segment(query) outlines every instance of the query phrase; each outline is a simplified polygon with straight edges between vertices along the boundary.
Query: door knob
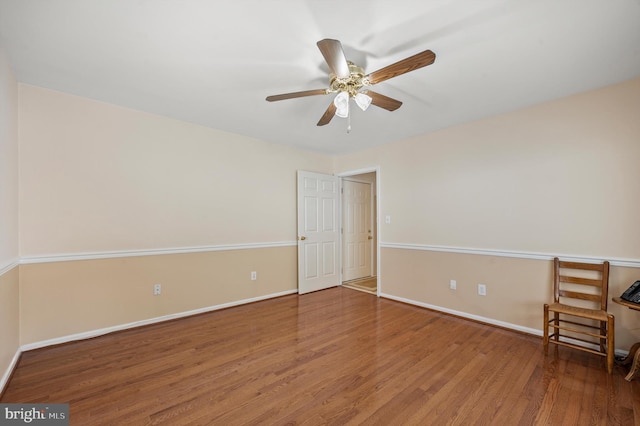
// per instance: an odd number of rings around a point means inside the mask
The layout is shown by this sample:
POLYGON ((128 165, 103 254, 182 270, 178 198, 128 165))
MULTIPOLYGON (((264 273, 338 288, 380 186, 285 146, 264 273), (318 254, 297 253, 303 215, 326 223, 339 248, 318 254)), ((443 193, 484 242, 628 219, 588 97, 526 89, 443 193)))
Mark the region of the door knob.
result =
POLYGON ((374 238, 372 236, 368 236, 368 239, 371 240, 374 238))
POLYGON ((302 236, 298 239, 302 240, 306 240, 306 237, 304 236, 302 236))

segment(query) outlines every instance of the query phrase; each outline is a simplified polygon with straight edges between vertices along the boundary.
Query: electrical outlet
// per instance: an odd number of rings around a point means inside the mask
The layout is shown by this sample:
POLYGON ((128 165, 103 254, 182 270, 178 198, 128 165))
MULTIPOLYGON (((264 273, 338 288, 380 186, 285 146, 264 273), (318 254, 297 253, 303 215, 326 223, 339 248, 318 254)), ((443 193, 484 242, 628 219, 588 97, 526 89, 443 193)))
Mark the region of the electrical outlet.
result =
POLYGON ((257 273, 256 271, 252 271, 251 274, 251 280, 257 280, 257 273))
POLYGON ((153 291, 154 296, 157 296, 161 294, 161 284, 154 284, 153 291))
POLYGON ((482 284, 478 284, 478 295, 482 296, 486 296, 486 285, 482 284))
POLYGON ((391 217, 392 216, 388 215, 385 218, 385 222, 386 224, 390 224, 391 222, 391 217))
POLYGON ((450 280, 450 289, 452 290, 456 290, 457 288, 457 284, 456 280, 450 280))

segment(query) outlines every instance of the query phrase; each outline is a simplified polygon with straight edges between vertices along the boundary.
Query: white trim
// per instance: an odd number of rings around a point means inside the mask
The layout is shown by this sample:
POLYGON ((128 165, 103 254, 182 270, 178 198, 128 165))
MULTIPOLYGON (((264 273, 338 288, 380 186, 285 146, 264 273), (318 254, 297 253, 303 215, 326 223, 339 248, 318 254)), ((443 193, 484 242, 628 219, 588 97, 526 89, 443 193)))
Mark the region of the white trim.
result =
POLYGON ((257 243, 247 244, 238 244, 207 246, 155 249, 124 251, 116 251, 85 253, 77 253, 41 256, 22 257, 18 263, 25 264, 42 263, 72 261, 116 258, 159 255, 176 254, 182 254, 221 251, 271 248, 293 246, 298 244, 294 241, 286 241, 282 242, 257 243))
POLYGON ((553 260, 554 257, 560 257, 562 260, 587 263, 596 263, 604 260, 608 260, 612 266, 640 268, 640 260, 630 259, 611 259, 588 256, 567 255, 532 252, 523 252, 503 250, 468 248, 457 247, 439 246, 416 244, 388 243, 380 243, 381 247, 385 248, 389 248, 413 250, 441 252, 482 255, 525 259, 544 260, 553 260))
POLYGON ((256 297, 197 309, 184 312, 181 312, 129 323, 65 336, 24 345, 19 349, 26 351, 69 342, 91 338, 114 332, 162 322, 227 308, 283 296, 297 293, 297 289, 256 297))
POLYGON ((1 276, 8 272, 19 265, 20 262, 18 258, 17 258, 9 260, 6 264, 0 265, 0 276, 1 276))
POLYGON ((353 170, 347 171, 335 174, 337 175, 335 176, 342 177, 346 177, 358 175, 371 173, 375 172, 379 172, 379 166, 374 166, 370 167, 353 170))
POLYGON ((446 308, 430 304, 392 295, 382 292, 381 297, 409 304, 449 314, 460 317, 477 321, 488 324, 539 336, 542 336, 542 331, 505 322, 464 312, 446 308))
POLYGON ((11 375, 18 363, 22 351, 18 348, 15 354, 5 372, 0 380, 0 395, 3 392, 8 382, 11 375))
MULTIPOLYGON (((535 329, 514 324, 494 319, 446 308, 426 303, 391 295, 385 293, 381 293, 380 296, 384 298, 436 311, 445 313, 459 317, 476 321, 487 324, 541 337, 543 335, 542 330, 535 329)), ((615 352, 617 356, 624 356, 628 355, 628 351, 616 349, 615 352)), ((583 344, 585 343, 568 338, 565 341, 583 344)))

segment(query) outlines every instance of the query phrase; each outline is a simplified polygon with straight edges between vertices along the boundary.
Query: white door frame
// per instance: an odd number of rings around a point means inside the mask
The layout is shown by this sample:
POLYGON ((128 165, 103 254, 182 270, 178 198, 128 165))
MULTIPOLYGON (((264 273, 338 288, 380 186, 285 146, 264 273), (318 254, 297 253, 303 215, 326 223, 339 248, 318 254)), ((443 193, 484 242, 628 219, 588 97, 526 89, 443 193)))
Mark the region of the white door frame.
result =
MULTIPOLYGON (((375 209, 375 221, 374 225, 375 227, 376 245, 375 249, 376 261, 376 266, 377 288, 376 293, 379 298, 381 291, 380 260, 380 240, 381 242, 380 228, 380 167, 378 166, 370 167, 337 173, 334 175, 341 178, 375 172, 376 176, 375 209)), ((342 247, 342 234, 340 234, 340 247, 342 247)), ((340 253, 340 262, 342 262, 342 253, 340 253)), ((342 272, 339 280, 342 282, 342 272)), ((339 219, 342 220, 341 214, 339 219)))

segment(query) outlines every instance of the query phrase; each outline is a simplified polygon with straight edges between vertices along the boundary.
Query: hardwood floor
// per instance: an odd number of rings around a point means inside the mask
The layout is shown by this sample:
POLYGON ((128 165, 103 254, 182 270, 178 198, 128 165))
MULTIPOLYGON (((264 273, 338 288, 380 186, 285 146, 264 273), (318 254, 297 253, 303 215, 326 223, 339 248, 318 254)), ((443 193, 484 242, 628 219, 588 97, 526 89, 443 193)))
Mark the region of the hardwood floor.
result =
POLYGON ((371 294, 377 294, 377 277, 370 277, 361 279, 344 282, 341 284, 345 287, 370 293, 371 294))
POLYGON ((71 425, 172 425, 323 424, 412 425, 478 424, 489 425, 640 425, 640 383, 624 381, 625 370, 617 365, 612 375, 607 374, 603 358, 562 347, 550 350, 548 358, 543 355, 541 338, 489 326, 384 299, 342 287, 299 296, 293 295, 24 353, 0 402, 70 403, 71 425))

